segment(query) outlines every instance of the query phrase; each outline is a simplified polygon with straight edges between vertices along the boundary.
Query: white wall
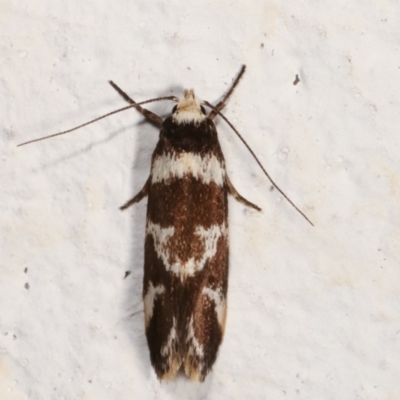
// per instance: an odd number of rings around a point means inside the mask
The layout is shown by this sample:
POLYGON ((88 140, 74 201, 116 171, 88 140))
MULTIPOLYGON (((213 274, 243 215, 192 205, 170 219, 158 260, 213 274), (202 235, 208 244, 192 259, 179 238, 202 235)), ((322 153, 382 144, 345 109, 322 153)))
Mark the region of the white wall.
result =
MULTIPOLYGON (((400 398, 400 276, 399 253, 400 227, 399 130, 400 56, 399 30, 400 4, 396 1, 266 1, 150 1, 4 0, 0 7, 0 208, 0 398, 5 400, 74 399, 222 399, 395 400, 400 398), (17 148, 19 142, 64 130, 126 104, 106 82, 111 78, 138 101, 161 95, 180 94, 185 87, 194 87, 200 97, 215 102, 222 96, 243 64, 248 64, 247 72, 225 112, 250 144, 274 179, 315 224, 314 229, 274 190, 242 144, 222 121, 217 122, 231 180, 243 195, 263 208, 261 215, 232 200, 230 206, 231 267, 227 329, 214 370, 204 384, 194 384, 183 378, 160 385, 151 369, 145 337, 141 298, 143 246, 146 202, 122 213, 117 209, 145 183, 158 131, 133 110, 120 114, 63 137, 17 148), (293 85, 297 73, 301 82, 293 85)), ((171 103, 153 104, 150 108, 162 116, 169 114, 171 103)))

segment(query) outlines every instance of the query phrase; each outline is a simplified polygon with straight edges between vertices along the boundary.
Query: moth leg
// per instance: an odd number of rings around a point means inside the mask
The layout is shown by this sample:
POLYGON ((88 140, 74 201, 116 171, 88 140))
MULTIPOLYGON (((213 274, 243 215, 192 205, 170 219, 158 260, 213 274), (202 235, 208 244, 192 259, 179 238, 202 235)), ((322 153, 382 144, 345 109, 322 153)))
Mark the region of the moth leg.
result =
POLYGON ((157 115, 149 110, 144 108, 139 105, 132 99, 120 88, 112 81, 109 81, 110 85, 120 94, 122 98, 130 104, 134 106, 143 116, 156 124, 156 125, 161 126, 163 122, 162 118, 157 115))
POLYGON ((261 208, 254 204, 249 201, 239 194, 237 190, 236 190, 227 175, 225 179, 229 194, 230 194, 238 201, 245 205, 254 209, 258 211, 261 211, 261 208))
POLYGON ((148 193, 151 182, 149 177, 142 189, 130 200, 120 207, 120 209, 121 211, 140 201, 146 196, 148 195, 148 193))
MULTIPOLYGON (((221 111, 226 105, 226 103, 229 98, 238 84, 245 71, 246 66, 244 65, 243 65, 237 77, 233 83, 231 87, 224 97, 215 107, 218 111, 221 111)), ((209 115, 208 117, 212 120, 216 117, 217 113, 215 110, 212 110, 209 115)))

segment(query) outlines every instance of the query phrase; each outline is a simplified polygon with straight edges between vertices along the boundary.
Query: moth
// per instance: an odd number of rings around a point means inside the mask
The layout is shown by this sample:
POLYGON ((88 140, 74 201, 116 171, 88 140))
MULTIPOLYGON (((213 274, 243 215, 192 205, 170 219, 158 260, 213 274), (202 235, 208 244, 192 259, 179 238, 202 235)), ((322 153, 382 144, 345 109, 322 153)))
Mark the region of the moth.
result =
POLYGON ((185 90, 182 97, 168 96, 137 103, 114 83, 109 82, 130 105, 105 115, 73 129, 24 143, 29 143, 69 132, 117 112, 133 107, 161 128, 158 142, 152 156, 150 174, 142 189, 119 209, 123 210, 147 197, 148 201, 145 238, 143 296, 145 327, 151 362, 159 379, 173 378, 181 369, 191 379, 203 382, 215 362, 224 333, 227 310, 228 269, 229 261, 228 225, 228 199, 229 195, 245 205, 258 211, 262 209, 240 195, 229 179, 214 120, 219 115, 228 123, 247 147, 271 182, 290 203, 312 224, 308 219, 275 184, 245 141, 221 112, 245 71, 245 65, 222 100, 215 106, 198 98, 193 89, 185 90), (149 110, 141 107, 141 104, 165 99, 175 101, 171 115, 163 119, 149 110), (207 116, 205 106, 210 107, 211 111, 207 116))

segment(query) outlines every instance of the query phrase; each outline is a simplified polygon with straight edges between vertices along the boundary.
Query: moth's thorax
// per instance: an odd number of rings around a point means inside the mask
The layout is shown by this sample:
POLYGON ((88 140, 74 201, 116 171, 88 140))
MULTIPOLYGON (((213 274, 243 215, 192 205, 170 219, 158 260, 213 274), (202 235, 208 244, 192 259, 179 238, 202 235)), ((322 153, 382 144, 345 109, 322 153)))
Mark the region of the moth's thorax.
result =
POLYGON ((160 135, 160 139, 153 155, 153 159, 165 153, 189 153, 198 154, 203 157, 212 153, 218 154, 219 158, 223 159, 223 157, 218 140, 218 135, 213 121, 206 116, 203 121, 196 123, 191 122, 185 123, 179 123, 175 121, 173 115, 164 120, 160 135))
POLYGON ((179 101, 177 105, 176 109, 172 115, 174 123, 181 124, 193 123, 197 124, 203 121, 207 117, 203 113, 201 109, 201 102, 199 98, 195 94, 193 89, 189 89, 184 91, 184 95, 179 101))

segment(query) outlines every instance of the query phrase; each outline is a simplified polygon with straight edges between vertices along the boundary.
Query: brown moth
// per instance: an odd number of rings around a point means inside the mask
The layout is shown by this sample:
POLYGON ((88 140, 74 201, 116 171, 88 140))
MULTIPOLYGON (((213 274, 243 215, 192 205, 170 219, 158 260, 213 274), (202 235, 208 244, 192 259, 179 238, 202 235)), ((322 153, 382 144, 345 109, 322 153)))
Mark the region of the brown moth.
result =
MULTIPOLYGON (((193 90, 185 90, 184 94, 172 111, 171 115, 162 122, 159 140, 152 156, 150 176, 141 191, 121 209, 124 209, 148 195, 143 295, 146 333, 152 365, 160 379, 174 377, 181 367, 190 379, 203 381, 215 362, 225 327, 228 274, 228 194, 256 210, 260 208, 244 199, 234 188, 227 175, 224 158, 213 119, 217 114, 207 116, 202 102, 198 99, 193 90)), ((225 102, 221 102, 215 109, 221 110, 225 102)))
POLYGON ((172 378, 181 370, 191 379, 203 381, 215 362, 224 331, 226 318, 229 253, 228 232, 228 194, 245 205, 259 211, 259 207, 242 197, 233 186, 226 172, 225 161, 218 139, 214 119, 218 114, 227 122, 243 142, 274 186, 303 216, 312 225, 311 221, 298 209, 273 181, 242 137, 221 112, 245 70, 244 66, 221 102, 214 106, 206 101, 201 101, 192 90, 185 90, 180 100, 173 96, 159 98, 137 103, 111 81, 110 83, 130 105, 102 116, 70 130, 27 142, 22 145, 67 133, 118 112, 134 107, 148 119, 161 127, 159 139, 152 156, 150 175, 140 192, 120 208, 124 210, 148 196, 145 248, 143 295, 145 327, 151 362, 159 379, 172 378), (165 99, 177 102, 170 116, 164 119, 139 105, 165 99), (211 108, 211 113, 207 115, 204 106, 211 108))

